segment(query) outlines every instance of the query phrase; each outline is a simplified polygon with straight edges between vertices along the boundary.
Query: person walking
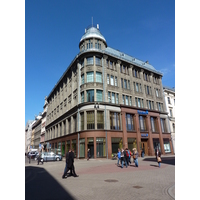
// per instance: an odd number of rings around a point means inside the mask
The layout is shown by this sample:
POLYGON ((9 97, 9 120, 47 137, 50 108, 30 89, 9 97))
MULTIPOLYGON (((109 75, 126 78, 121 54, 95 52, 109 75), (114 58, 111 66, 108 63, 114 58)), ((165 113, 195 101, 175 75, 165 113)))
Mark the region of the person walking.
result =
POLYGON ((41 162, 41 152, 39 152, 37 159, 38 160, 38 164, 37 164, 38 166, 40 161, 43 165, 43 158, 41 162))
POLYGON ((118 154, 117 152, 118 159, 117 166, 119 166, 119 163, 121 159, 121 152, 119 148, 118 149, 118 154))
POLYGON ((136 167, 138 167, 138 153, 136 148, 133 148, 133 159, 136 167))
POLYGON ((162 162, 161 157, 161 151, 158 152, 157 160, 159 168, 160 168, 161 164, 161 160, 162 162))
POLYGON ((87 158, 88 161, 90 157, 90 149, 88 149, 87 158))
POLYGON ((126 161, 128 167, 129 164, 129 158, 130 154, 128 150, 128 149, 127 147, 125 153, 126 151, 126 161))
POLYGON ((66 163, 63 175, 62 174, 62 178, 66 178, 64 177, 67 176, 67 172, 66 174, 67 170, 68 163, 69 155, 69 151, 67 151, 66 154, 66 163))
POLYGON ((124 151, 122 147, 121 152, 121 168, 123 168, 124 158, 124 151))
POLYGON ((129 156, 129 162, 131 166, 131 153, 130 149, 128 150, 130 155, 129 156))

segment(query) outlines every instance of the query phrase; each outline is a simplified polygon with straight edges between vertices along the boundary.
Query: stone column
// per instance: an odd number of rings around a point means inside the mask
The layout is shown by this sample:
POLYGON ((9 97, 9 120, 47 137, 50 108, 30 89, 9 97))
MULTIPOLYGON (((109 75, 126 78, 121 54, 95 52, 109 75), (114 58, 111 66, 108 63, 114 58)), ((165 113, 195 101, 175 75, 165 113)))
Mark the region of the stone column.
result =
POLYGON ((137 138, 136 136, 137 142, 137 150, 139 154, 140 155, 141 155, 140 148, 141 136, 140 131, 139 118, 139 114, 135 114, 134 118, 135 116, 135 125, 137 133, 137 138))
POLYGON ((162 155, 163 154, 165 154, 163 141, 162 132, 160 118, 161 117, 157 117, 157 121, 159 133, 159 138, 161 150, 162 155))
POLYGON ((149 139, 149 144, 148 151, 149 151, 148 154, 149 155, 151 156, 154 155, 153 143, 152 136, 152 132, 151 125, 150 116, 146 116, 147 120, 147 124, 149 136, 149 137, 148 141, 149 139))
POLYGON ((128 148, 127 136, 126 123, 126 119, 125 121, 126 117, 125 114, 126 116, 126 112, 122 111, 121 114, 122 127, 123 133, 123 148, 128 148))

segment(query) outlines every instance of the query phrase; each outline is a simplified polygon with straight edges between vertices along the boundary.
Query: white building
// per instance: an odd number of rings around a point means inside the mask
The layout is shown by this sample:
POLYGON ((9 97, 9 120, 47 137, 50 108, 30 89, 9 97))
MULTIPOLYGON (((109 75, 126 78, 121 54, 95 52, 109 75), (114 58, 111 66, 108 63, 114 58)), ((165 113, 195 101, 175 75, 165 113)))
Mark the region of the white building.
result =
POLYGON ((175 89, 173 88, 163 86, 163 90, 165 99, 166 107, 168 113, 169 125, 171 133, 171 138, 174 150, 174 154, 175 152, 175 89))

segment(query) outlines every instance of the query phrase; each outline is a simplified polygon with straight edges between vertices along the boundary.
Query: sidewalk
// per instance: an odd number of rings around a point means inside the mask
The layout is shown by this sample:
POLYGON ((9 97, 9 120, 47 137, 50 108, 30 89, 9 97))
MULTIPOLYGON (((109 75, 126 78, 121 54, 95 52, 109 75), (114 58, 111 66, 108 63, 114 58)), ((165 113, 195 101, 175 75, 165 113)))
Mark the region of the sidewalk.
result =
MULTIPOLYGON (((138 159, 139 165, 137 169, 131 162, 131 166, 122 168, 117 166, 117 160, 104 159, 100 158, 87 160, 88 159, 75 159, 75 171, 79 176, 78 178, 70 177, 66 179, 61 179, 65 165, 65 161, 55 162, 46 162, 42 165, 37 165, 33 163, 29 164, 25 164, 28 170, 34 172, 35 169, 42 170, 49 173, 54 179, 67 193, 73 199, 89 200, 90 199, 107 199, 105 200, 114 199, 147 199, 151 200, 159 199, 166 200, 175 199, 175 155, 166 155, 162 157, 161 169, 159 168, 154 155, 138 159)), ((35 173, 35 182, 40 183, 41 175, 43 172, 39 173, 35 173)), ((29 176, 26 180, 26 189, 28 189, 32 180, 30 173, 29 176)))

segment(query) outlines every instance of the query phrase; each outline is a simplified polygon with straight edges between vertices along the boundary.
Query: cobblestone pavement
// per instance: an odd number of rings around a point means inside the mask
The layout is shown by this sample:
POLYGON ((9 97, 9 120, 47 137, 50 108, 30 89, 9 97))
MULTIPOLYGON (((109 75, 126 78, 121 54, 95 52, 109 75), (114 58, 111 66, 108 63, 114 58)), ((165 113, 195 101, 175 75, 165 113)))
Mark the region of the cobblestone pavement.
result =
MULTIPOLYGON (((142 199, 149 200, 170 200, 175 199, 175 155, 170 155, 166 156, 162 156, 161 168, 160 169, 154 157, 146 157, 138 159, 139 165, 137 169, 132 162, 130 166, 122 168, 117 166, 117 160, 103 159, 91 159, 88 161, 85 159, 81 160, 75 159, 75 171, 80 176, 76 178, 70 177, 62 180, 62 176, 65 166, 65 161, 53 162, 46 162, 42 165, 37 165, 36 161, 30 164, 26 163, 25 185, 27 189, 31 187, 30 185, 33 184, 34 178, 37 183, 42 183, 41 187, 45 187, 45 178, 39 182, 38 180, 42 179, 38 171, 36 174, 34 171, 39 168, 48 172, 52 177, 69 195, 73 199, 88 200, 92 199, 121 200, 137 199, 138 200, 142 199)), ((48 194, 44 194, 41 199, 52 199, 57 199, 56 192, 54 197, 52 194, 51 198, 47 198, 48 194)), ((60 198, 59 199, 71 199, 69 198, 60 198)), ((37 199, 40 199, 38 195, 37 199)), ((46 182, 48 182, 47 178, 46 182)))

